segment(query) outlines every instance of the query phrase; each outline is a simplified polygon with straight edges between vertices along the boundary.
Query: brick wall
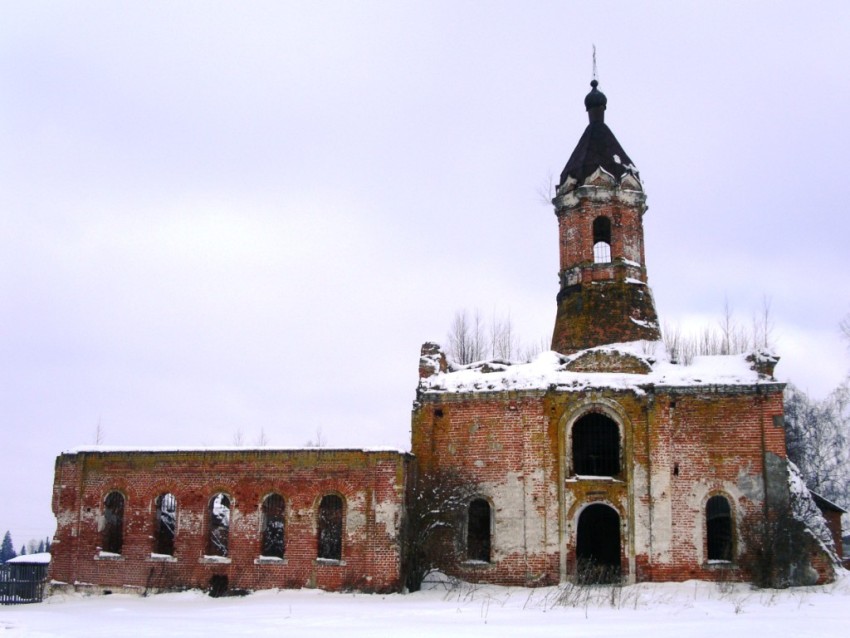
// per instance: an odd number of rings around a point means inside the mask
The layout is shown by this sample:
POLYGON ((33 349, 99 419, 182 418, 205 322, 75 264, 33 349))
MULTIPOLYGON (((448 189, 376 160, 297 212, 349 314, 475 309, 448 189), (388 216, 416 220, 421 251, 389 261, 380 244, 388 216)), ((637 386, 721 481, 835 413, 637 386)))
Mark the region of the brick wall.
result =
POLYGON ((400 553, 399 534, 409 455, 393 452, 318 449, 299 451, 256 450, 169 452, 85 452, 61 455, 56 461, 53 507, 58 522, 53 553, 52 578, 67 583, 90 583, 108 587, 208 587, 212 575, 225 575, 231 588, 309 587, 390 591, 400 589, 400 553), (342 561, 317 561, 317 513, 320 500, 325 493, 341 495, 344 505, 342 561), (261 536, 260 506, 265 496, 275 491, 285 499, 285 552, 283 561, 259 561, 261 536), (225 492, 232 501, 228 561, 205 559, 209 501, 217 492, 225 492), (177 527, 173 560, 152 556, 156 497, 171 492, 177 499, 177 527), (125 496, 123 548, 119 557, 101 557, 103 502, 106 495, 115 489, 125 496))
POLYGON ((760 386, 660 388, 635 390, 537 391, 449 394, 431 392, 421 395, 414 411, 412 449, 421 468, 459 468, 480 486, 480 491, 494 506, 491 565, 460 567, 459 575, 487 582, 519 584, 546 584, 568 576, 574 568, 578 517, 589 503, 602 503, 616 509, 621 521, 622 570, 631 580, 681 580, 696 578, 744 577, 738 564, 709 564, 707 560, 705 507, 709 497, 719 493, 729 500, 735 537, 734 552, 741 552, 740 526, 746 517, 760 515, 766 488, 765 452, 785 459, 784 432, 773 417, 782 415, 782 384, 760 386), (612 480, 575 477, 570 470, 571 424, 588 412, 601 412, 619 424, 621 440, 621 473, 612 480))
POLYGON ((614 185, 583 186, 563 198, 555 200, 559 227, 560 267, 560 289, 557 298, 558 306, 551 348, 560 353, 569 353, 604 344, 642 340, 656 340, 660 337, 654 303, 647 282, 642 221, 645 197, 641 191, 623 191, 614 185), (611 262, 594 264, 593 247, 593 221, 602 216, 609 218, 611 227, 611 262))

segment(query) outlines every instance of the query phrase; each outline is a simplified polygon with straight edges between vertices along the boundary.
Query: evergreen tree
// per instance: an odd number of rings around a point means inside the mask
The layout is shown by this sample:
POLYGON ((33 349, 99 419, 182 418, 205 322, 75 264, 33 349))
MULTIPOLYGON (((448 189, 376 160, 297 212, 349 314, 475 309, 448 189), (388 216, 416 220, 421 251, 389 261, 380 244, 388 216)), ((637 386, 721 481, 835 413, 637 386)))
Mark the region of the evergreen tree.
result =
POLYGON ((26 545, 22 545, 21 549, 18 555, 20 556, 24 556, 27 554, 26 545))
POLYGON ((10 532, 8 530, 4 536, 2 541, 2 545, 0 545, 0 564, 4 563, 10 559, 16 556, 14 549, 10 532))

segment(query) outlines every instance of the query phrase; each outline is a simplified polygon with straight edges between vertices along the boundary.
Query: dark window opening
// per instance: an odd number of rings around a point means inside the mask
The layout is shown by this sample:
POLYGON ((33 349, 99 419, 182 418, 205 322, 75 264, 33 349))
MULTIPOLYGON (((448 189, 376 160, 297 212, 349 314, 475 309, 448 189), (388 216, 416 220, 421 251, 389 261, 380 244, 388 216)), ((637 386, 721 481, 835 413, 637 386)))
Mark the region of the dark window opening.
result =
POLYGON ((611 260, 611 223, 609 217, 601 216, 595 219, 593 223, 593 243, 594 263, 609 263, 611 260))
POLYGON ((620 470, 619 428, 614 421, 600 413, 590 413, 579 419, 573 427, 572 434, 573 460, 574 474, 596 476, 616 476, 620 470))
POLYGON ((343 508, 342 499, 336 495, 327 495, 322 498, 319 509, 318 528, 318 559, 341 560, 342 554, 343 508))
POLYGON ((123 524, 125 501, 124 497, 120 492, 114 491, 108 494, 104 501, 104 524, 102 538, 102 550, 109 553, 121 554, 123 546, 123 524))
POLYGON ((168 555, 174 555, 174 542, 176 531, 176 510, 177 506, 175 496, 170 493, 166 493, 159 496, 156 501, 156 518, 155 523, 156 527, 155 534, 154 552, 159 554, 168 555))
POLYGON ((674 463, 673 475, 676 476, 680 475, 679 474, 679 465, 678 463, 674 463))
POLYGON ((278 494, 271 494, 263 501, 262 510, 262 539, 261 556, 284 558, 285 505, 283 497, 278 494))
POLYGON ((228 593, 229 585, 228 576, 223 574, 216 574, 211 576, 209 584, 209 595, 212 597, 219 597, 224 596, 228 593))
POLYGON ((576 575, 578 582, 588 584, 617 582, 621 577, 620 517, 612 507, 601 504, 592 504, 584 509, 578 518, 576 549, 576 575))
POLYGON ((483 499, 475 499, 469 504, 467 531, 467 559, 475 561, 490 562, 491 550, 491 511, 489 503, 483 499))
POLYGON ((724 496, 713 496, 708 501, 706 507, 707 541, 707 560, 731 561, 733 544, 732 523, 729 501, 724 496))
POLYGON ((209 529, 207 544, 206 554, 210 556, 228 557, 229 534, 229 530, 231 510, 231 502, 228 496, 223 493, 217 493, 210 501, 208 513, 209 529))

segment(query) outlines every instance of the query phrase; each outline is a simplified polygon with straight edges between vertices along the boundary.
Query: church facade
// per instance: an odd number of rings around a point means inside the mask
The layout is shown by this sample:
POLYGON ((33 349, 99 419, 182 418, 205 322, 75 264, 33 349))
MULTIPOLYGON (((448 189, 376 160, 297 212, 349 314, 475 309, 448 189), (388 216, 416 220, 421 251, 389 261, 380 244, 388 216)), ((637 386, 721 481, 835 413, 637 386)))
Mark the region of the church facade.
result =
POLYGON ((163 588, 181 586, 242 588, 297 587, 391 591, 403 587, 406 505, 416 494, 418 479, 449 474, 462 477, 470 492, 456 544, 460 559, 450 567, 459 576, 482 582, 518 585, 551 585, 595 571, 628 582, 727 577, 746 578, 738 560, 745 550, 742 526, 789 501, 781 383, 772 378, 776 358, 768 351, 674 362, 664 348, 647 275, 643 235, 646 196, 637 169, 603 119, 608 102, 594 82, 585 102, 590 122, 563 170, 553 203, 558 222, 560 281, 551 350, 530 362, 488 361, 458 366, 434 343, 423 344, 412 421, 411 452, 351 450, 76 450, 57 458, 53 506, 57 521, 52 578, 58 581, 102 587, 163 588))

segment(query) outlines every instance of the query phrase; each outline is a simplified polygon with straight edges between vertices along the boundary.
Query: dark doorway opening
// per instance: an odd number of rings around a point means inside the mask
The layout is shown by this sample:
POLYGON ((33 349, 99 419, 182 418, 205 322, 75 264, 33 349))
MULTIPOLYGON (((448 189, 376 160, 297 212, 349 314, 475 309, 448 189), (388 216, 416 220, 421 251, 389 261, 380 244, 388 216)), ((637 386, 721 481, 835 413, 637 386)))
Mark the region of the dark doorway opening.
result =
POLYGON ((586 584, 618 582, 621 577, 621 560, 620 519, 618 514, 612 507, 602 504, 592 504, 585 508, 580 515, 578 521, 576 553, 576 575, 578 582, 586 584))
POLYGON ((707 534, 707 560, 732 561, 732 523, 729 502, 725 497, 717 495, 710 498, 707 503, 706 510, 707 534))

